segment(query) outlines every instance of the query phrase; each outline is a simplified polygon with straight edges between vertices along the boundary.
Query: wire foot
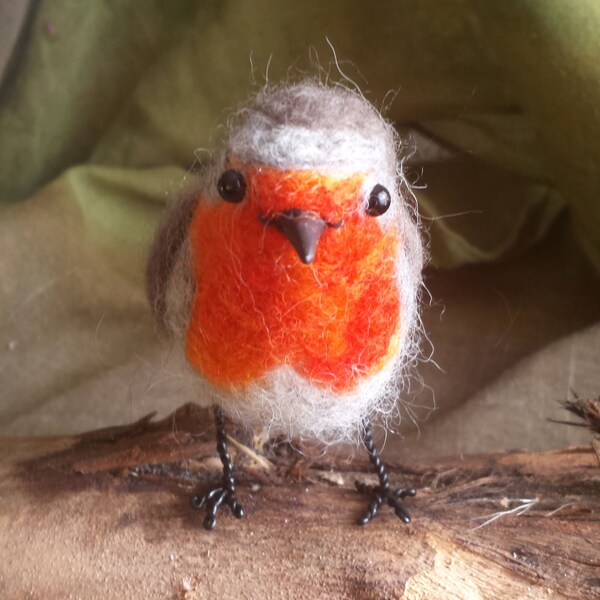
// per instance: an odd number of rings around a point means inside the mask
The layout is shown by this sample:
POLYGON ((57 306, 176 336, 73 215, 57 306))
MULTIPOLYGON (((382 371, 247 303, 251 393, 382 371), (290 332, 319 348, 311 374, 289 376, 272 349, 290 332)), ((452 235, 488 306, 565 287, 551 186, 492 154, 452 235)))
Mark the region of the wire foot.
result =
POLYGON ((411 523, 411 518, 402 500, 408 497, 414 497, 417 493, 414 488, 401 488, 393 490, 390 485, 388 471, 381 459, 373 441, 371 424, 367 420, 363 424, 363 443, 369 455, 369 459, 375 468, 379 479, 379 485, 375 486, 356 481, 355 485, 358 492, 372 497, 366 513, 357 521, 359 525, 366 525, 375 517, 384 502, 394 509, 395 514, 406 524, 411 523))
POLYGON ((206 506, 206 515, 203 522, 204 529, 211 530, 215 528, 217 520, 217 513, 220 506, 225 503, 229 507, 236 518, 243 518, 245 514, 243 508, 236 498, 236 483, 232 461, 228 452, 223 412, 218 406, 213 409, 217 433, 217 450, 223 466, 222 484, 204 494, 193 496, 190 503, 192 507, 199 510, 206 506))

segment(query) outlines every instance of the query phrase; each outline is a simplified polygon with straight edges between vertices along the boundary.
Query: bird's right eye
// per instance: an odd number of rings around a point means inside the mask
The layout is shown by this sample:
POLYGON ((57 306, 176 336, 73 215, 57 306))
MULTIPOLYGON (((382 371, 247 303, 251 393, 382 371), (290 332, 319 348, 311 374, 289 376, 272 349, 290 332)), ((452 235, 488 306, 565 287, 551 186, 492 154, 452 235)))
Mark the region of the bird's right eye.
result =
POLYGON ((234 169, 230 169, 223 172, 217 183, 217 188, 220 195, 226 201, 234 203, 238 203, 242 201, 245 195, 246 189, 246 184, 245 179, 242 173, 234 169))

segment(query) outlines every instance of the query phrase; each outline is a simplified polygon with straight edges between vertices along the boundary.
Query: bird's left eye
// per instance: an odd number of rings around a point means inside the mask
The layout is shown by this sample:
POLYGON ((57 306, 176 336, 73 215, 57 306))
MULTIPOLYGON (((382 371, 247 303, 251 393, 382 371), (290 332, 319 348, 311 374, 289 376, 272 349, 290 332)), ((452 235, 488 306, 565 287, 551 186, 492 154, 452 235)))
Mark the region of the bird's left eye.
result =
POLYGON ((388 210, 391 204, 391 196, 388 190, 380 184, 376 184, 372 190, 369 196, 366 211, 369 216, 381 216, 388 210))
POLYGON ((246 185, 245 179, 242 173, 234 169, 230 169, 223 172, 217 183, 217 188, 219 193, 224 200, 234 203, 238 203, 242 201, 245 195, 246 185))

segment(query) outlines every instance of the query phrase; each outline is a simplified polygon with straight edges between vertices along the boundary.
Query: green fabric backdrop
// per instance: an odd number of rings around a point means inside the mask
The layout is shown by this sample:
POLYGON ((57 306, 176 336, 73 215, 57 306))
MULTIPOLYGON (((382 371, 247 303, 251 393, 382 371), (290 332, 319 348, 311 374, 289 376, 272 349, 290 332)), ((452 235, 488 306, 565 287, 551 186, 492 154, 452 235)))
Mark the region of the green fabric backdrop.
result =
MULTIPOLYGON (((574 232, 592 262, 600 268, 600 34, 600 4, 595 0, 432 0, 381 2, 350 0, 283 2, 262 0, 206 1, 57 0, 36 3, 10 70, 6 71, 0 89, 0 379, 7 402, 0 417, 8 422, 32 406, 82 390, 99 372, 119 368, 120 359, 152 343, 153 335, 143 297, 142 276, 146 250, 164 204, 181 192, 193 177, 193 168, 219 138, 219 128, 231 110, 266 82, 307 74, 340 79, 326 36, 335 47, 340 66, 406 135, 407 149, 418 148, 406 165, 429 233, 432 265, 448 268, 512 257, 539 241, 565 206, 571 215, 574 232)), ((100 412, 97 395, 117 393, 110 387, 92 392, 86 410, 100 412)))

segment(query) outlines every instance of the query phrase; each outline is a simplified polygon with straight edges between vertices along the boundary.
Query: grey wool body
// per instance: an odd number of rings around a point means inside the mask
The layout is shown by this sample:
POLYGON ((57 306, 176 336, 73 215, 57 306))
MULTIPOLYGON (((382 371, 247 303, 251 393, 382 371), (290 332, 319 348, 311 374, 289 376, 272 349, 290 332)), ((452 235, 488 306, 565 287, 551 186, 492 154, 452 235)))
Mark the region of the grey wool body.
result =
POLYGON ((362 420, 378 415, 393 415, 405 378, 418 355, 419 303, 423 254, 417 217, 411 204, 401 195, 409 193, 401 171, 401 144, 393 127, 382 118, 378 111, 359 94, 346 88, 309 82, 264 89, 232 117, 227 137, 221 149, 214 153, 214 162, 202 172, 193 191, 172 204, 154 242, 147 268, 147 294, 158 322, 184 344, 195 292, 202 282, 197 280, 189 233, 196 205, 201 202, 215 203, 224 202, 219 193, 219 176, 232 165, 275 168, 284 171, 310 170, 340 178, 359 174, 364 176, 361 193, 366 198, 378 184, 389 190, 391 201, 389 209, 377 219, 383 232, 393 227, 399 232, 395 274, 400 301, 400 312, 397 349, 381 370, 361 379, 353 389, 340 392, 315 384, 295 370, 293 364, 280 364, 256 380, 244 385, 225 389, 215 385, 197 371, 199 403, 218 405, 232 418, 251 427, 263 427, 273 434, 317 440, 326 443, 357 440, 362 420))

